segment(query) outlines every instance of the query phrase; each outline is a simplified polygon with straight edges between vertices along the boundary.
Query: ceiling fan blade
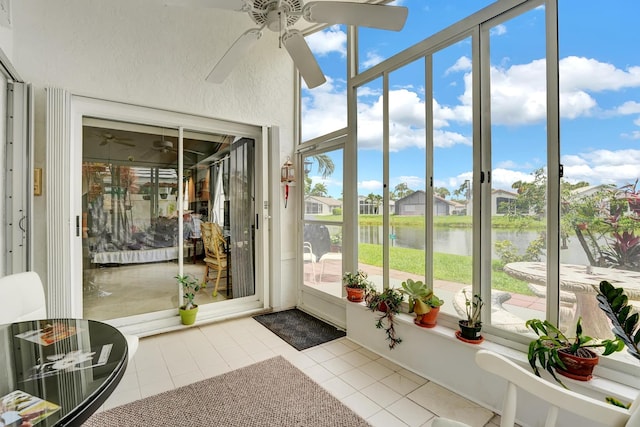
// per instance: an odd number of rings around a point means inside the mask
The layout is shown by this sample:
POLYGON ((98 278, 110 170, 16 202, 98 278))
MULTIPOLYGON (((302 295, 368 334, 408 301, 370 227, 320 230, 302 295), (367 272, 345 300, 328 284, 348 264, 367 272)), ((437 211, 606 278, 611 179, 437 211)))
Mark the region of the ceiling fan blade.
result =
POLYGON ((310 2, 304 8, 302 13, 305 20, 315 23, 342 24, 353 25, 398 31, 404 27, 408 13, 408 8, 399 6, 392 6, 342 2, 340 1, 328 1, 324 2, 310 2))
POLYGON ((118 144, 127 146, 132 147, 136 147, 136 144, 130 143, 125 141, 121 139, 114 139, 113 142, 118 144))
POLYGON ((262 35, 261 29, 254 28, 247 31, 240 36, 229 49, 214 67, 205 80, 212 83, 222 83, 229 74, 238 61, 242 59, 262 35))
POLYGON ((251 5, 245 0, 165 0, 164 3, 168 6, 180 6, 213 8, 238 11, 248 11, 251 9, 251 5))
POLYGON ((301 32, 297 30, 291 30, 282 36, 282 42, 284 45, 305 82, 310 89, 321 85, 327 81, 315 58, 304 38, 301 32))

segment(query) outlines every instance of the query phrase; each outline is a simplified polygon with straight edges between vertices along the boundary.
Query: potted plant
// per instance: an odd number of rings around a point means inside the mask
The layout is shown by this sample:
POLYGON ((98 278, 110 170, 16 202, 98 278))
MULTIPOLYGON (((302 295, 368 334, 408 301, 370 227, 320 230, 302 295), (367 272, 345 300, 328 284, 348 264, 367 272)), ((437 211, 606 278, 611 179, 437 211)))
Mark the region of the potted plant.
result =
POLYGON ((400 338, 396 337, 394 325, 395 316, 400 313, 400 308, 404 298, 402 293, 398 290, 394 288, 389 288, 380 293, 374 290, 370 291, 366 297, 367 305, 371 311, 378 311, 383 313, 378 319, 376 323, 376 328, 383 328, 385 319, 387 324, 385 330, 389 344, 389 348, 392 349, 403 340, 400 338))
POLYGON ((338 253, 341 252, 342 246, 342 231, 337 233, 330 236, 330 252, 334 252, 338 253))
POLYGON ((347 299, 352 302, 360 302, 364 301, 365 295, 368 290, 372 289, 372 283, 366 278, 368 277, 367 273, 359 269, 356 273, 347 272, 343 274, 342 280, 347 292, 347 299))
POLYGON ((431 328, 437 325, 436 319, 441 305, 445 302, 434 294, 432 286, 420 281, 416 281, 408 279, 401 284, 402 288, 401 292, 409 296, 409 312, 414 312, 416 316, 414 323, 419 326, 431 328))
POLYGON ((601 355, 605 356, 624 349, 624 342, 618 339, 596 340, 582 334, 581 317, 576 324, 575 337, 571 338, 566 337, 558 328, 546 320, 531 319, 526 322, 526 326, 539 336, 529 344, 528 359, 534 373, 540 377, 538 365, 548 371, 559 384, 567 388, 555 374, 557 372, 564 376, 581 381, 589 381, 592 377, 592 372, 599 360, 598 354, 591 349, 600 347, 604 349, 601 355))
POLYGON ((466 319, 459 320, 459 326, 460 330, 455 334, 457 338, 463 341, 477 344, 483 341, 483 338, 480 333, 481 331, 482 323, 480 319, 481 314, 481 310, 484 304, 480 295, 476 294, 470 297, 464 288, 463 292, 465 300, 465 309, 466 319))
POLYGON ((182 287, 184 304, 178 308, 181 318, 182 324, 187 325, 192 325, 195 321, 198 310, 198 306, 194 303, 195 293, 201 288, 197 280, 188 274, 186 275, 180 275, 174 276, 182 287))

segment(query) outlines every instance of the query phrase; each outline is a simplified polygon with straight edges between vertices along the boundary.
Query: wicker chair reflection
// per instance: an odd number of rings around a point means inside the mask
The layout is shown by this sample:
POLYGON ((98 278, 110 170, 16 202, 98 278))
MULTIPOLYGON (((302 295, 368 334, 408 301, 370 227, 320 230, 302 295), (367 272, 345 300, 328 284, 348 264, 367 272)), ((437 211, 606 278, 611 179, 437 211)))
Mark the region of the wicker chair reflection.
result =
MULTIPOLYGON (((213 279, 209 277, 211 272, 216 272, 214 289, 212 293, 213 297, 216 297, 218 292, 220 279, 223 271, 227 271, 228 263, 228 258, 226 248, 227 243, 224 237, 221 229, 219 225, 211 222, 206 222, 201 224, 201 228, 204 250, 205 248, 205 256, 204 260, 206 267, 202 287, 206 287, 208 281, 213 279)), ((227 275, 227 290, 229 284, 227 275)))

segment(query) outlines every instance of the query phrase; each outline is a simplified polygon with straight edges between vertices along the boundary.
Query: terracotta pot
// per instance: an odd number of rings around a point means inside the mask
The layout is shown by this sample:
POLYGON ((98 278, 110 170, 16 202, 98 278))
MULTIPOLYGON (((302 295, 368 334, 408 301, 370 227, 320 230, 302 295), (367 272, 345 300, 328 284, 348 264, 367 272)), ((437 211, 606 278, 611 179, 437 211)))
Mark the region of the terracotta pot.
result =
POLYGON ((418 316, 414 322, 420 326, 430 328, 435 327, 437 323, 436 319, 440 310, 440 306, 436 307, 432 307, 429 312, 418 316), (418 321, 418 317, 421 319, 418 321))
POLYGON ((347 295, 347 299, 352 302, 362 302, 364 299, 365 293, 365 289, 361 288, 356 288, 346 287, 347 295))
POLYGON ((468 340, 481 340, 481 326, 468 326, 468 320, 460 320, 459 325, 461 337, 468 340))
POLYGON ((580 357, 565 352, 561 350, 558 352, 558 356, 566 366, 566 370, 558 368, 556 370, 558 373, 569 378, 581 381, 589 381, 592 377, 593 368, 599 363, 599 358, 597 354, 589 349, 585 349, 594 357, 590 358, 580 357))
POLYGON ((387 305, 384 301, 380 301, 382 302, 379 302, 377 310, 381 312, 387 312, 388 308, 387 309, 387 305))

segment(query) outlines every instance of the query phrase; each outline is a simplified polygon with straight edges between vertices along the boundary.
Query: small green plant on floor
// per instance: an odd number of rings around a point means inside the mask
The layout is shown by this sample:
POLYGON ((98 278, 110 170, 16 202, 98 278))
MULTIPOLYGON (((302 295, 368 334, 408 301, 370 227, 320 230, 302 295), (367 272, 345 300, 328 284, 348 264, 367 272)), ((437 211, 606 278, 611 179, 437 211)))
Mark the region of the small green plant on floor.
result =
POLYGON ((200 288, 199 282, 194 278, 188 274, 186 275, 179 275, 175 276, 178 282, 182 286, 183 294, 183 299, 184 303, 181 307, 182 309, 187 310, 197 307, 194 301, 195 297, 195 292, 197 292, 200 288))

